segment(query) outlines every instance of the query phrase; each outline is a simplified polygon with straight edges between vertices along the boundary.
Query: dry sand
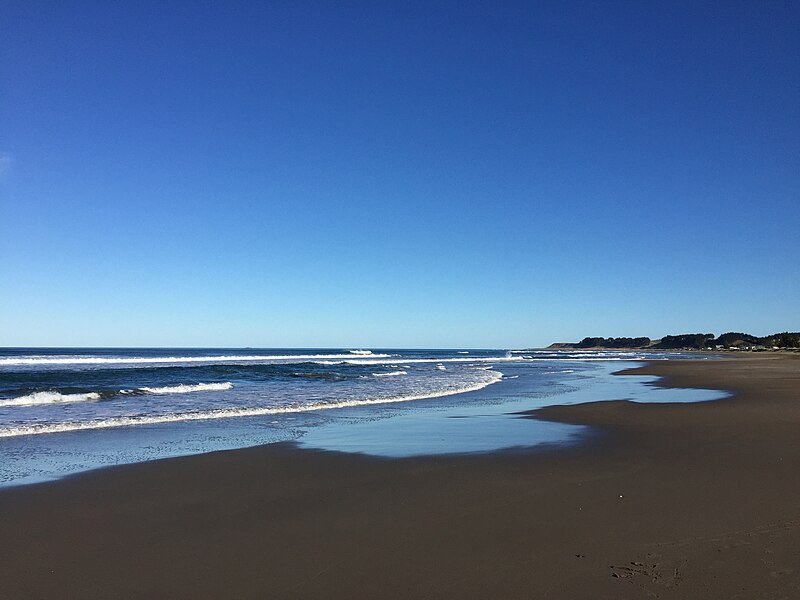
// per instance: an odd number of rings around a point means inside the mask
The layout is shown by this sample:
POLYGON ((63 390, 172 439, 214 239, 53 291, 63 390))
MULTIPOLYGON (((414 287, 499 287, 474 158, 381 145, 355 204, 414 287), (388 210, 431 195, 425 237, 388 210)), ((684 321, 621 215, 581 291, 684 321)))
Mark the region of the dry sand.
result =
POLYGON ((181 458, 95 471, 55 482, 0 491, 0 598, 630 598, 800 598, 800 356, 754 355, 714 361, 676 361, 653 363, 635 372, 667 376, 663 385, 733 390, 734 398, 699 404, 651 405, 611 402, 542 409, 529 416, 600 426, 600 434, 579 448, 391 460, 305 450, 282 444, 181 458))

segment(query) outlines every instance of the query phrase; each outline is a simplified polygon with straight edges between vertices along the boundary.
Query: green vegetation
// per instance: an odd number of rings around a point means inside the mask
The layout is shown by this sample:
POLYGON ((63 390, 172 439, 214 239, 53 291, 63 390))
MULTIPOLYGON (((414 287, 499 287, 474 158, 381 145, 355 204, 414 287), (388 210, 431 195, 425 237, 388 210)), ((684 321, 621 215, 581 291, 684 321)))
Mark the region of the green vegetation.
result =
POLYGON ((703 349, 709 347, 713 347, 714 334, 684 334, 672 336, 665 336, 652 347, 659 349, 677 349, 681 348, 698 349, 703 349))
POLYGON ((759 338, 761 344, 767 347, 788 348, 800 348, 800 332, 784 332, 782 333, 777 333, 763 338, 759 338))
POLYGON ((646 337, 629 338, 629 337, 612 338, 592 337, 587 337, 580 342, 572 346, 575 348, 593 348, 597 347, 610 348, 637 348, 648 347, 652 344, 650 338, 646 337))
POLYGON ((652 340, 647 337, 632 338, 628 337, 611 338, 597 337, 587 337, 577 343, 560 344, 561 347, 580 349, 599 348, 619 349, 623 348, 632 349, 638 349, 647 348, 665 350, 672 349, 694 349, 698 350, 709 349, 726 349, 755 350, 800 348, 800 332, 784 332, 762 337, 754 336, 750 334, 737 332, 728 332, 717 337, 712 333, 699 333, 664 336, 661 340, 652 340))

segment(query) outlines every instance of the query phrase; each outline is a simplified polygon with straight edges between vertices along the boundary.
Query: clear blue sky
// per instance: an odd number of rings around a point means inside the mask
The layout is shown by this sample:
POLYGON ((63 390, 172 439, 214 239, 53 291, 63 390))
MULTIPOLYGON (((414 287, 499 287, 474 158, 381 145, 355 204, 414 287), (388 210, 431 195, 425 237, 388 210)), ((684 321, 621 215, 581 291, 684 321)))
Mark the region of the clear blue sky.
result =
POLYGON ((0 0, 0 345, 515 347, 598 336, 741 330, 762 334, 800 327, 800 2, 297 2, 41 2, 0 0))

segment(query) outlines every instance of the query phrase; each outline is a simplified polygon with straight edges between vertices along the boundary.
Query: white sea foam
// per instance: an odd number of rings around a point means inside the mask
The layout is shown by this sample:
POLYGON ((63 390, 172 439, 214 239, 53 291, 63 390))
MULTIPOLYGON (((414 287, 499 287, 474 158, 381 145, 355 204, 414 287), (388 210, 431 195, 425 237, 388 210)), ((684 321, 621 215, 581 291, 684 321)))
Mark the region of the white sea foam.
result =
POLYGON ((442 364, 437 364, 436 367, 436 369, 443 371, 445 371, 447 370, 445 366, 442 364))
MULTIPOLYGON (((319 360, 354 359, 353 353, 343 354, 287 355, 241 355, 207 356, 157 357, 109 357, 65 356, 28 356, 0 358, 0 366, 41 365, 90 365, 113 364, 152 364, 175 363, 192 363, 247 362, 277 362, 281 364, 319 360)), ((378 358, 388 358, 392 356, 388 354, 371 354, 367 356, 378 358)))
POLYGON ((230 409, 221 409, 208 411, 151 416, 116 417, 94 421, 52 424, 34 424, 0 428, 0 438, 84 430, 103 429, 130 426, 191 421, 309 412, 330 409, 394 403, 436 398, 480 390, 502 379, 503 375, 499 372, 491 372, 489 377, 481 381, 455 389, 446 389, 420 394, 389 398, 351 400, 329 403, 318 403, 301 406, 230 409))
MULTIPOLYGON (((101 394, 97 392, 79 393, 66 394, 54 391, 39 391, 31 394, 11 399, 0 400, 0 407, 19 407, 95 401, 101 399, 101 394)), ((171 394, 177 394, 206 391, 222 391, 232 389, 234 385, 230 382, 222 383, 203 383, 192 385, 178 385, 152 388, 148 387, 133 389, 122 389, 118 391, 122 395, 126 395, 139 393, 160 395, 171 394)))
POLYGON ((95 392, 87 393, 64 394, 52 391, 42 391, 11 399, 0 400, 0 407, 18 407, 55 404, 92 401, 100 400, 100 394, 95 392))
MULTIPOLYGON (((222 383, 201 383, 193 385, 181 385, 159 387, 153 388, 147 386, 138 389, 148 394, 155 394, 159 395, 168 394, 177 394, 204 391, 222 391, 231 389, 235 386, 230 382, 222 383)), ((121 393, 125 392, 123 389, 121 393)))
MULTIPOLYGON (((351 350, 346 354, 267 355, 182 356, 154 357, 39 356, 24 356, 0 358, 0 367, 9 366, 80 365, 137 365, 160 364, 201 363, 213 364, 233 362, 291 364, 303 362, 332 365, 337 364, 372 365, 386 364, 397 361, 398 355, 381 353, 375 354, 367 350, 351 350)), ((524 356, 517 351, 510 351, 501 357, 408 358, 403 362, 410 363, 485 362, 514 362, 562 360, 593 361, 635 360, 646 356, 635 353, 584 351, 574 351, 570 353, 547 353, 532 351, 524 356), (533 356, 541 353, 545 356, 533 356)), ((647 355, 647 360, 656 360, 660 357, 647 355)))
MULTIPOLYGON (((478 363, 517 362, 524 362, 527 360, 520 357, 455 357, 451 358, 405 358, 402 362, 406 364, 443 363, 467 363, 471 365, 478 363)), ((373 359, 373 357, 362 359, 357 359, 350 357, 345 360, 339 360, 325 359, 309 361, 316 364, 329 365, 341 365, 345 364, 354 365, 384 365, 398 362, 396 357, 387 360, 383 359, 373 359)), ((380 355, 372 355, 377 358, 380 355)))
POLYGON ((373 373, 372 375, 376 377, 386 377, 395 376, 406 375, 408 371, 401 370, 397 370, 399 371, 395 371, 384 373, 373 373))

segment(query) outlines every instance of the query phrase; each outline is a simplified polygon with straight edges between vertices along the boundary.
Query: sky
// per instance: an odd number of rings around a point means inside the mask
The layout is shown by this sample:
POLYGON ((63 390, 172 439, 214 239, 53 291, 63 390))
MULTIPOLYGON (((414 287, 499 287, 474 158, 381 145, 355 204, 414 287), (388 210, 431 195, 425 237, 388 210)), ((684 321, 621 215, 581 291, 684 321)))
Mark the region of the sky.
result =
POLYGON ((651 336, 695 332, 744 331, 761 335, 800 327, 800 2, 615 2, 378 2, 0 1, 0 346, 529 347, 593 336, 651 336))

